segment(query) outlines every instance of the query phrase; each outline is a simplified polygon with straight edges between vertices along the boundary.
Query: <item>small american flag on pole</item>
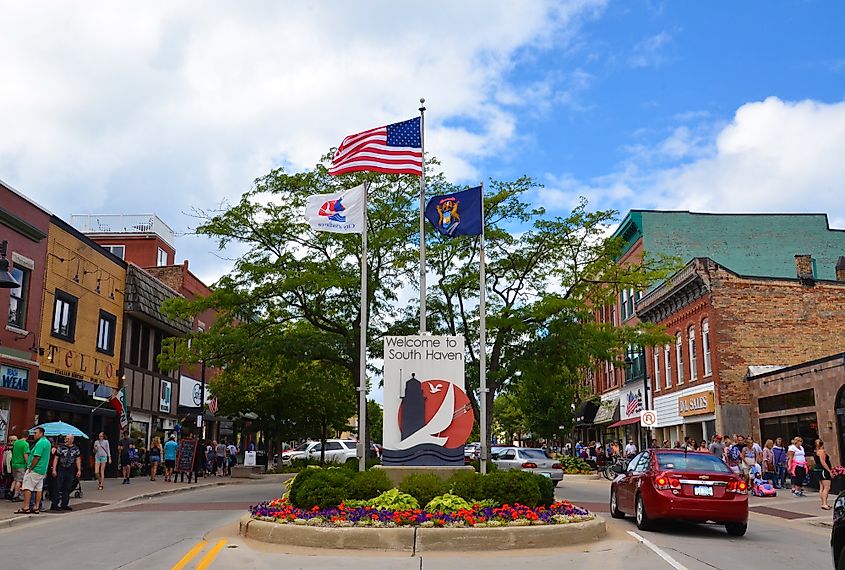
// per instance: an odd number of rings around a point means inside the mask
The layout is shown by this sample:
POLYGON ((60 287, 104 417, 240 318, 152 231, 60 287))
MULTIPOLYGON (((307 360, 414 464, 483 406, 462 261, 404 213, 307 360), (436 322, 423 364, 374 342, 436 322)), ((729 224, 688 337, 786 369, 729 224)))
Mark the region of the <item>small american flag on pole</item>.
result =
POLYGON ((219 407, 219 403, 217 398, 215 397, 208 402, 208 408, 210 412, 214 415, 216 415, 218 411, 219 407))
POLYGON ((329 172, 332 176, 359 171, 370 171, 394 174, 411 174, 421 176, 423 156, 420 124, 422 120, 418 117, 409 120, 380 127, 348 136, 344 139, 335 153, 329 172))

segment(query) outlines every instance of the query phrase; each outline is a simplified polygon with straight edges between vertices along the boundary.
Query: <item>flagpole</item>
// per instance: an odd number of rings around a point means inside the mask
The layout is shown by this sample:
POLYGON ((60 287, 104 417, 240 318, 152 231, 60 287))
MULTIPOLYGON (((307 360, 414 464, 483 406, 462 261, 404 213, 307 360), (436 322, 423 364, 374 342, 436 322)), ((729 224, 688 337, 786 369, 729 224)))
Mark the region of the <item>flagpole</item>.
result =
POLYGON ((479 307, 480 316, 479 325, 479 348, 480 410, 480 438, 481 442, 480 461, 480 473, 485 475, 487 471, 488 447, 487 402, 486 363, 486 292, 485 227, 483 181, 481 181, 481 227, 479 253, 479 272, 480 276, 479 307))
POLYGON ((360 262, 361 268, 360 345, 360 364, 358 389, 359 393, 359 444, 360 448, 359 465, 359 471, 365 471, 368 446, 366 427, 366 385, 367 327, 367 199, 369 187, 369 182, 365 182, 363 192, 363 225, 361 234, 362 240, 361 258, 360 262))
POLYGON ((420 98, 420 138, 422 158, 422 169, 420 179, 420 210, 419 214, 420 230, 419 238, 420 240, 420 334, 426 333, 426 264, 425 255, 426 251, 425 242, 425 219, 424 215, 425 207, 425 173, 424 114, 426 109, 424 98, 420 98))

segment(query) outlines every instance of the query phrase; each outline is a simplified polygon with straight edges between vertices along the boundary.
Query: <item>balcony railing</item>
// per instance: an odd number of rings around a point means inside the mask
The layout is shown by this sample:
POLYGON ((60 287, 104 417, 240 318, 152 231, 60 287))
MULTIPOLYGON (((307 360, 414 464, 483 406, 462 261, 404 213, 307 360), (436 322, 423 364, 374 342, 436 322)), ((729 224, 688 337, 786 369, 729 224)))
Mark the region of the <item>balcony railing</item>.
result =
POLYGON ((85 214, 85 215, 71 215, 71 224, 80 231, 87 234, 96 234, 101 233, 114 234, 127 233, 131 234, 144 233, 152 233, 156 234, 169 245, 175 248, 175 232, 155 214, 85 214))

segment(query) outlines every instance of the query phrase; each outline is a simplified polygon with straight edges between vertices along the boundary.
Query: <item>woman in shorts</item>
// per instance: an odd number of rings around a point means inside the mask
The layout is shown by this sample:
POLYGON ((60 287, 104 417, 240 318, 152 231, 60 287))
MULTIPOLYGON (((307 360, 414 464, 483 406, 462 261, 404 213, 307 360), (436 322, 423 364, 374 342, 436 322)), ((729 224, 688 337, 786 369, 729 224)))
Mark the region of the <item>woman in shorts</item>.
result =
POLYGON ((149 464, 150 474, 150 481, 156 481, 156 477, 162 457, 162 449, 160 439, 158 436, 153 437, 147 456, 149 464))
POLYGON ((106 465, 111 463, 111 459, 109 441, 105 436, 104 432, 100 432, 97 440, 95 440, 93 445, 94 453, 94 473, 98 483, 98 490, 103 490, 104 486, 104 476, 106 465))
POLYGON ((788 456, 788 470, 792 477, 792 492, 794 496, 804 497, 803 487, 805 478, 807 473, 807 465, 805 452, 803 448, 803 441, 801 437, 795 437, 792 441, 792 445, 790 445, 787 452, 788 456))

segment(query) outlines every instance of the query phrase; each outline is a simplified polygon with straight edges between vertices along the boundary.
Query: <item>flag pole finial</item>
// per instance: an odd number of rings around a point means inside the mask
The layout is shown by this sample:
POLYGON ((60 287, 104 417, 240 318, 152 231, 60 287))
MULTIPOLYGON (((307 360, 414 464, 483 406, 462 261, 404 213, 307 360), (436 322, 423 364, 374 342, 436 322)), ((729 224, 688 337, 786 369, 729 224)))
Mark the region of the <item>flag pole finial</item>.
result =
POLYGON ((421 107, 418 109, 422 112, 426 110, 425 105, 425 98, 420 98, 419 100, 421 107))

